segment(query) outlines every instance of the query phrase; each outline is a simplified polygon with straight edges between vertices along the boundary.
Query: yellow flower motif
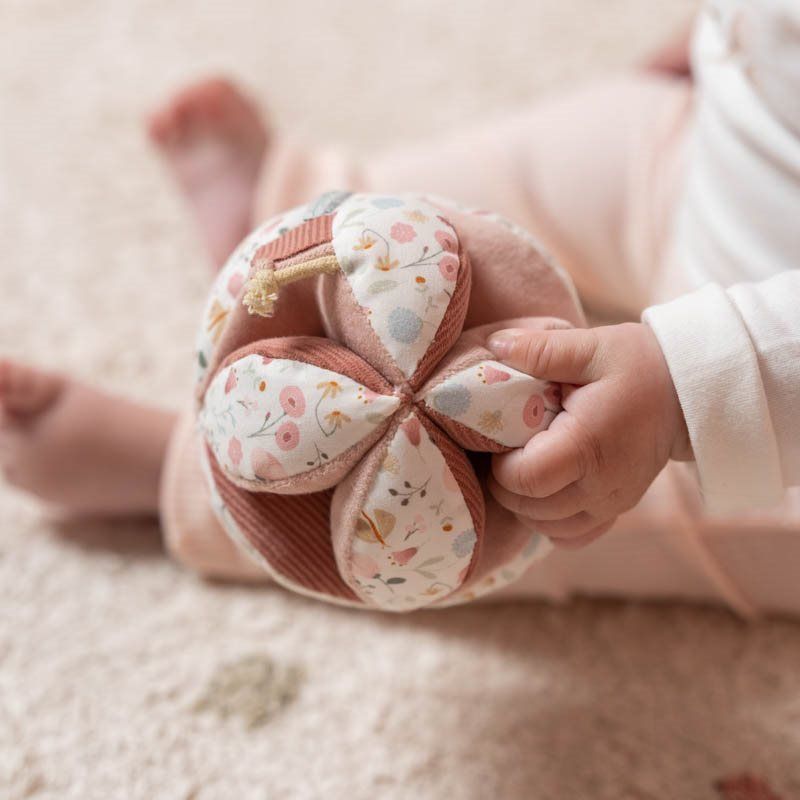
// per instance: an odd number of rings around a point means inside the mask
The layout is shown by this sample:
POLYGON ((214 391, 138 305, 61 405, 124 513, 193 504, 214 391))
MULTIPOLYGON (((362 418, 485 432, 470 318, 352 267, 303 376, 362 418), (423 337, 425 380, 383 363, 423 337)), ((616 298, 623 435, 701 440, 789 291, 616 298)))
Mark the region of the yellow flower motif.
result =
POLYGON ((405 216, 411 221, 419 223, 424 223, 428 221, 428 217, 419 210, 405 211, 405 216))
POLYGON ((365 251, 370 249, 375 245, 376 240, 365 233, 361 234, 361 235, 357 244, 353 246, 353 250, 357 251, 361 250, 365 251))
POLYGON ((479 420, 479 428, 486 433, 495 433, 503 429, 502 410, 497 410, 493 412, 486 411, 482 414, 479 420))
POLYGON ((216 344, 220 337, 226 320, 229 314, 229 310, 224 308, 219 301, 215 299, 210 309, 207 324, 207 329, 211 337, 213 343, 216 344))
POLYGON ((342 389, 339 383, 335 381, 327 381, 317 384, 317 389, 323 389, 322 399, 329 397, 335 399, 342 389))
POLYGON ((388 255, 378 258, 375 264, 375 268, 382 271, 389 271, 395 268, 400 264, 398 260, 391 261, 388 255))
POLYGON ((332 430, 335 431, 341 428, 344 423, 348 423, 352 420, 349 416, 335 408, 334 410, 327 414, 325 418, 328 423, 332 425, 332 430))
POLYGON ((386 472, 393 474, 397 474, 399 471, 399 462, 395 455, 387 454, 381 466, 381 469, 386 472))

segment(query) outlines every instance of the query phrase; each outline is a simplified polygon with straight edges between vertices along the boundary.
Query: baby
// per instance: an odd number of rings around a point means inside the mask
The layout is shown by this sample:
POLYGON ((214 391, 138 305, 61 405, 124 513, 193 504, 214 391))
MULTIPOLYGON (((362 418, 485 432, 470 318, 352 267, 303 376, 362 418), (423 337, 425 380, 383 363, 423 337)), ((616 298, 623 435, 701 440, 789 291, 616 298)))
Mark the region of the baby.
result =
MULTIPOLYGON (((800 437, 793 413, 800 386, 800 272, 793 270, 800 247, 793 211, 800 207, 800 14, 790 0, 720 0, 708 4, 695 25, 691 76, 681 47, 668 49, 649 66, 554 98, 517 117, 359 162, 332 151, 308 150, 267 130, 257 109, 240 91, 223 80, 206 81, 180 94, 151 119, 150 131, 184 193, 217 266, 256 222, 332 188, 397 192, 420 190, 499 212, 533 232, 568 271, 594 320, 612 324, 574 330, 532 317, 496 327, 486 343, 497 359, 532 375, 567 384, 561 415, 523 448, 493 458, 490 488, 497 501, 560 546, 501 595, 562 598, 577 592, 722 601, 747 617, 762 611, 800 612, 800 495, 800 437)), ((175 414, 110 396, 65 377, 0 360, 1 454, 8 481, 69 512, 118 515, 159 512, 174 441, 182 436, 175 414)), ((230 541, 201 501, 191 535, 168 535, 168 547, 179 560, 204 575, 259 580, 265 574, 230 541)), ((292 286, 297 302, 309 302, 309 285, 292 286)))

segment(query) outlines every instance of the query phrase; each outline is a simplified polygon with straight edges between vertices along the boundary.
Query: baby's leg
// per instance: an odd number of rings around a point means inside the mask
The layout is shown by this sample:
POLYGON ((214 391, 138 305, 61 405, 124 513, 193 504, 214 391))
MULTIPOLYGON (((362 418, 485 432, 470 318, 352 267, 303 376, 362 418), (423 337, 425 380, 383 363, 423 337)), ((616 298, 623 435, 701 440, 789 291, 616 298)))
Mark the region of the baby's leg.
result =
POLYGON ((573 277, 583 298, 598 313, 636 315, 647 303, 652 283, 657 279, 670 226, 675 192, 680 188, 682 147, 691 97, 691 82, 641 69, 541 101, 531 109, 512 118, 452 132, 440 139, 392 149, 378 156, 350 159, 332 150, 311 150, 288 140, 276 142, 267 161, 259 194, 259 216, 266 216, 332 188, 387 192, 414 191, 448 197, 465 205, 497 211, 534 233, 573 277))
POLYGON ((154 514, 158 508, 158 486, 161 467, 175 414, 105 393, 60 374, 46 372, 5 359, 0 359, 0 466, 10 484, 37 497, 61 511, 79 514, 154 514))
POLYGON ((662 472, 635 509, 620 517, 612 530, 582 550, 556 550, 534 566, 516 583, 493 598, 498 599, 546 598, 560 600, 577 595, 605 596, 655 600, 700 601, 726 605, 747 618, 763 612, 800 615, 800 583, 797 579, 797 566, 800 562, 800 491, 790 492, 781 507, 739 516, 711 518, 704 511, 698 485, 689 465, 673 462, 662 472))

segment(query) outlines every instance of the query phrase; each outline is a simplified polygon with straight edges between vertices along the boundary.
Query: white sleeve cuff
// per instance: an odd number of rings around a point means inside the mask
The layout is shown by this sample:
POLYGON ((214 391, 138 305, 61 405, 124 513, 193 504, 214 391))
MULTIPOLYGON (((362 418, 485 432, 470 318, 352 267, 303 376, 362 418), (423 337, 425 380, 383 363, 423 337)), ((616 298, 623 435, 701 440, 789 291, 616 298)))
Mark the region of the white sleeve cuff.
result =
POLYGON ((737 308, 725 290, 714 283, 667 303, 646 309, 641 318, 654 331, 666 359, 685 418, 695 457, 706 506, 713 513, 727 513, 779 503, 784 491, 779 452, 759 369, 756 353, 747 328, 737 308))

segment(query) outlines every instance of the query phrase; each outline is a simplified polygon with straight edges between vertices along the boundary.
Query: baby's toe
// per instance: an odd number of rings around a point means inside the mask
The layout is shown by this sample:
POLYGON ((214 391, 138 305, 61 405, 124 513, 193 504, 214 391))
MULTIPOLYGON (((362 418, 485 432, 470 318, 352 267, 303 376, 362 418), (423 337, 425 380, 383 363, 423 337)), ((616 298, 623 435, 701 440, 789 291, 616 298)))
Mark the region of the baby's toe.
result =
POLYGON ((5 416, 34 414, 43 411, 55 400, 63 385, 63 378, 57 374, 51 373, 8 359, 0 359, 0 408, 5 416))

